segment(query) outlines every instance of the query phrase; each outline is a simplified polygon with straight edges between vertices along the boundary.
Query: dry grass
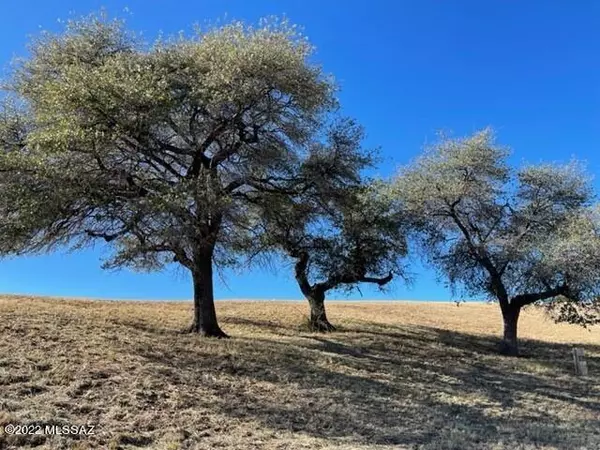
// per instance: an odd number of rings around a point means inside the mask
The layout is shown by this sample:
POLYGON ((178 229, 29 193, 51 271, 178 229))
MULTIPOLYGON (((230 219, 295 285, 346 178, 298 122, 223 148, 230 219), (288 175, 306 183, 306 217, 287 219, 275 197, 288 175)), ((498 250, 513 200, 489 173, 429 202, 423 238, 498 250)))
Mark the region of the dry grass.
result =
POLYGON ((535 310, 527 310, 520 324, 526 358, 503 358, 494 353, 500 323, 498 310, 494 305, 410 304, 329 304, 329 316, 343 331, 328 335, 309 334, 299 327, 305 318, 306 306, 300 303, 248 302, 217 303, 222 326, 233 338, 229 340, 205 340, 197 336, 179 334, 191 317, 190 303, 148 303, 59 300, 13 297, 0 299, 0 424, 97 424, 95 436, 0 436, 0 448, 35 447, 41 449, 127 448, 180 449, 355 449, 412 448, 436 450, 499 449, 600 449, 600 332, 555 325, 535 310), (591 375, 585 379, 572 376, 570 349, 575 343, 586 350, 591 375))

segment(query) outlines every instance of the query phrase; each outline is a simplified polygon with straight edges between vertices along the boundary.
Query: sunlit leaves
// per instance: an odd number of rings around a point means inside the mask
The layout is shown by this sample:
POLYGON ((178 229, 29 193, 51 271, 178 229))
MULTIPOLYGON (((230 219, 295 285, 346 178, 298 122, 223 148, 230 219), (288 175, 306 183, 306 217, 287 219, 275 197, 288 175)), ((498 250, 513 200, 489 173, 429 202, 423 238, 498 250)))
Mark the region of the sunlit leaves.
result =
MULTIPOLYGON (((589 178, 579 163, 530 165, 517 170, 508 165, 507 150, 495 143, 491 130, 484 130, 466 138, 456 139, 444 138, 411 164, 401 169, 390 193, 411 217, 424 254, 455 288, 463 288, 472 295, 486 295, 502 301, 504 294, 498 290, 498 281, 506 291, 507 303, 522 295, 562 291, 561 295, 544 295, 546 303, 563 299, 583 305, 596 303, 600 293, 600 231, 597 209, 589 208, 594 198, 589 178)), ((571 313, 578 308, 569 308, 571 313)), ((573 316, 565 313, 561 317, 573 316)))
POLYGON ((375 160, 375 152, 362 148, 363 130, 353 120, 341 119, 333 122, 325 133, 327 139, 311 146, 308 155, 301 160, 290 178, 290 189, 295 192, 291 195, 272 194, 263 206, 264 211, 259 220, 265 230, 261 238, 267 248, 281 251, 296 262, 303 261, 297 267, 312 287, 322 286, 325 290, 334 289, 352 290, 369 277, 385 278, 391 271, 397 275, 405 275, 401 262, 406 253, 406 232, 402 215, 395 207, 393 200, 386 193, 387 183, 368 180, 364 176, 364 170, 372 166, 375 160))
POLYGON ((11 78, 5 83, 18 106, 4 108, 0 123, 0 182, 4 195, 0 200, 2 251, 44 251, 61 242, 78 247, 101 237, 112 244, 117 251, 108 266, 130 265, 143 269, 154 269, 172 260, 189 265, 198 246, 217 246, 215 256, 227 264, 237 259, 230 254, 244 250, 254 213, 247 197, 236 194, 258 189, 263 182, 294 167, 307 147, 320 140, 319 131, 327 114, 336 107, 334 82, 309 60, 314 49, 288 21, 265 20, 255 27, 237 22, 147 44, 127 29, 122 21, 93 16, 69 22, 62 33, 43 33, 30 44, 30 58, 18 60, 11 78))

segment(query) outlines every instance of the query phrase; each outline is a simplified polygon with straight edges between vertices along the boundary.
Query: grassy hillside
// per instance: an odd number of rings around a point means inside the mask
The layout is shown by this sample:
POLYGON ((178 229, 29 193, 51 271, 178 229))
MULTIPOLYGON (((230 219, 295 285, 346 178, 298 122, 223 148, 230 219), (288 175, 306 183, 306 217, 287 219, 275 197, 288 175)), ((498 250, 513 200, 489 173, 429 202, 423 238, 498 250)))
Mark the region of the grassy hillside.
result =
POLYGON ((591 332, 571 326, 554 324, 535 309, 525 310, 521 323, 524 358, 504 358, 494 353, 501 317, 495 305, 416 303, 330 303, 329 318, 343 331, 324 336, 303 331, 306 309, 303 303, 276 302, 220 302, 217 306, 223 329, 233 337, 229 340, 207 340, 178 332, 191 320, 191 304, 59 300, 12 297, 0 300, 0 423, 75 425, 89 423, 98 425, 93 436, 9 436, 0 432, 0 448, 77 449, 91 448, 214 449, 450 449, 600 449, 600 329, 591 332), (591 375, 584 379, 572 375, 571 350, 573 343, 585 348, 591 375))

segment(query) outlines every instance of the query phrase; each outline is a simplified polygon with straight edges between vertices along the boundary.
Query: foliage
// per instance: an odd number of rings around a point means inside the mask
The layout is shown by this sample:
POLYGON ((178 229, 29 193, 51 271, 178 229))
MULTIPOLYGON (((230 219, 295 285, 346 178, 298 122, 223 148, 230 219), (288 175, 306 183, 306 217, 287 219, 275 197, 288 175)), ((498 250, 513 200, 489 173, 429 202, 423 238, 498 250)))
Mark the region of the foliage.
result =
POLYGON ((0 230, 0 250, 5 253, 45 251, 66 243, 76 248, 100 237, 113 244, 115 253, 106 266, 130 266, 141 269, 157 269, 174 260, 193 270, 198 248, 207 247, 219 264, 233 264, 252 215, 244 192, 277 188, 270 178, 286 171, 317 133, 326 113, 336 107, 333 82, 317 66, 308 62, 313 47, 287 21, 263 21, 258 28, 236 23, 202 31, 193 36, 161 40, 147 47, 119 21, 94 16, 70 23, 62 34, 44 33, 31 44, 31 57, 20 61, 11 78, 5 84, 15 102, 3 107, 0 125, 0 230))
POLYGON ((372 166, 376 158, 375 152, 362 149, 363 130, 354 122, 347 119, 334 122, 329 130, 327 144, 312 147, 306 158, 300 161, 293 179, 296 184, 301 179, 303 188, 293 195, 275 194, 266 199, 262 216, 262 243, 264 247, 279 250, 296 260, 296 277, 304 294, 309 298, 318 290, 324 292, 333 289, 353 290, 361 282, 372 282, 383 286, 392 279, 392 273, 403 275, 404 271, 399 259, 406 254, 405 230, 402 226, 402 217, 399 211, 394 209, 389 197, 383 194, 385 183, 381 181, 370 181, 364 178, 361 171, 372 166))
POLYGON ((472 295, 485 294, 499 301, 503 308, 511 305, 519 307, 536 302, 561 309, 556 318, 577 322, 590 323, 597 321, 597 315, 589 313, 595 309, 600 291, 600 224, 597 207, 592 207, 593 195, 590 180, 576 161, 563 165, 540 164, 514 169, 507 164, 508 150, 495 143, 492 131, 487 129, 464 139, 444 138, 414 162, 401 170, 392 190, 394 198, 403 205, 417 229, 422 251, 454 288, 462 288, 472 295))

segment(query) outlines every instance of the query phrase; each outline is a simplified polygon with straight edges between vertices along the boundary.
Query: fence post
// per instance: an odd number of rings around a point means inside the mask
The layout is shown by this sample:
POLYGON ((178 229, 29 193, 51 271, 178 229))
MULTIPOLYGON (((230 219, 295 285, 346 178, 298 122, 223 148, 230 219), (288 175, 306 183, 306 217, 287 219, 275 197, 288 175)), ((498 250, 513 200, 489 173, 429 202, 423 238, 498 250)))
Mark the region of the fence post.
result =
POLYGON ((573 348, 573 356, 575 368, 575 374, 581 376, 587 376, 588 372, 587 363, 584 357, 584 353, 583 349, 579 348, 573 348))

